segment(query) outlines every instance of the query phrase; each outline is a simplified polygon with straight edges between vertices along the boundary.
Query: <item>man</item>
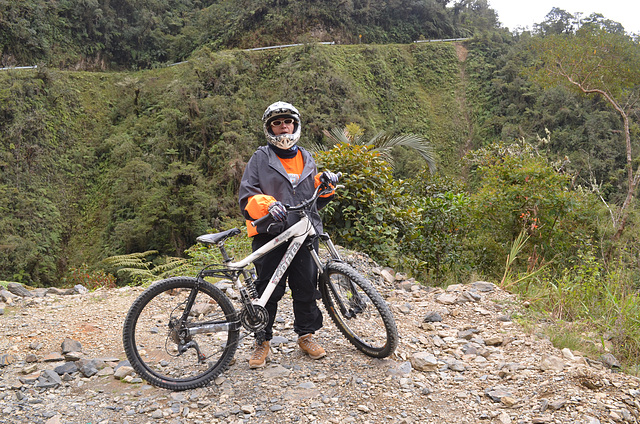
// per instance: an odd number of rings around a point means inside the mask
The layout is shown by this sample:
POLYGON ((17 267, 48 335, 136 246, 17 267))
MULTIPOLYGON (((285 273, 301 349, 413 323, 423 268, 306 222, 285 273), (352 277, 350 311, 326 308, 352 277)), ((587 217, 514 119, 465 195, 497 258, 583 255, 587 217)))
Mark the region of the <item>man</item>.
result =
MULTIPOLYGON (((247 222, 248 233, 252 238, 252 250, 256 250, 299 220, 296 214, 289 215, 284 204, 295 205, 310 197, 322 180, 334 186, 338 180, 337 175, 330 172, 317 173, 316 164, 309 152, 297 145, 301 132, 300 112, 292 105, 284 102, 276 102, 269 106, 263 114, 263 128, 268 144, 258 148, 247 164, 239 190, 239 206, 247 222), (250 222, 268 214, 272 217, 266 223, 253 227, 250 222)), ((298 336, 298 346, 313 359, 320 359, 327 353, 313 338, 313 334, 322 327, 322 315, 316 303, 320 296, 317 286, 317 268, 308 250, 303 247, 298 252, 266 305, 270 317, 266 329, 256 334, 256 348, 249 361, 250 368, 260 368, 265 366, 270 350, 270 341, 273 336, 273 325, 277 310, 277 304, 284 294, 287 279, 292 292, 294 317, 294 330, 298 336)), ((289 245, 285 244, 255 261, 257 276, 256 287, 258 294, 262 294, 289 245)), ((322 232, 322 223, 316 211, 311 211, 309 217, 318 231, 322 232)), ((319 198, 316 206, 322 208, 331 198, 332 194, 319 198)))

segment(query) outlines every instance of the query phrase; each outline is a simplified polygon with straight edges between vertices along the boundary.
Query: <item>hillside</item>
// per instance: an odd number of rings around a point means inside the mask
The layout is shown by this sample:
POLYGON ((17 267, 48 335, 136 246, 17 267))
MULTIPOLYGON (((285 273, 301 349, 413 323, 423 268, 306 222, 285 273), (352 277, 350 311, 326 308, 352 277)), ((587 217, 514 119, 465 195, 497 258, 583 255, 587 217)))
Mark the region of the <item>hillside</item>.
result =
POLYGON ((0 220, 4 248, 0 250, 1 278, 55 285, 70 266, 92 264, 105 256, 154 249, 166 254, 181 255, 200 233, 223 220, 237 216, 235 192, 244 164, 255 147, 263 143, 260 118, 266 104, 281 99, 297 104, 303 115, 304 127, 303 146, 325 143, 321 131, 353 122, 372 132, 383 130, 396 134, 417 133, 433 144, 443 172, 457 173, 459 151, 466 142, 469 122, 462 120, 465 94, 460 79, 460 63, 453 43, 401 45, 307 45, 299 47, 255 52, 242 51, 202 52, 183 64, 167 68, 129 73, 88 73, 47 69, 2 72, 0 76, 0 129, 3 145, 1 201, 7 211, 0 220))

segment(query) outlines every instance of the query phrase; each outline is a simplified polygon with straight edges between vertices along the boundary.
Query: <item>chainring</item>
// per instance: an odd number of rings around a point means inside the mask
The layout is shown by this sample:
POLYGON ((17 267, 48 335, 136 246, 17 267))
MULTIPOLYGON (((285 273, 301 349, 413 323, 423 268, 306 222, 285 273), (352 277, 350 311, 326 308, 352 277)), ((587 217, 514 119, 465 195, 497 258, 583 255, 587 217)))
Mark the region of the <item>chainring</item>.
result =
POLYGON ((255 317, 253 320, 250 316, 246 308, 243 309, 240 314, 240 321, 244 328, 252 332, 258 332, 262 330, 266 327, 268 323, 269 315, 268 311, 262 306, 258 305, 253 305, 255 313, 255 317))

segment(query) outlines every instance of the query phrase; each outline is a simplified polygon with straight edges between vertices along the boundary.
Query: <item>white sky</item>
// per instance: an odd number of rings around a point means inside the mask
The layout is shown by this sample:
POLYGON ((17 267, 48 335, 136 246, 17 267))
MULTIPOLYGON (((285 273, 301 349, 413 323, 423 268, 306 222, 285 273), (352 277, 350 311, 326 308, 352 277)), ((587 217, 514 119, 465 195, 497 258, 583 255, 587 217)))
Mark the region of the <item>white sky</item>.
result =
POLYGON ((636 0, 557 0, 536 0, 532 1, 518 0, 488 0, 490 7, 497 12, 499 21, 512 31, 519 27, 533 29, 533 23, 541 23, 554 6, 575 15, 579 11, 584 18, 593 13, 601 13, 605 18, 621 23, 627 33, 640 33, 640 1, 636 0))

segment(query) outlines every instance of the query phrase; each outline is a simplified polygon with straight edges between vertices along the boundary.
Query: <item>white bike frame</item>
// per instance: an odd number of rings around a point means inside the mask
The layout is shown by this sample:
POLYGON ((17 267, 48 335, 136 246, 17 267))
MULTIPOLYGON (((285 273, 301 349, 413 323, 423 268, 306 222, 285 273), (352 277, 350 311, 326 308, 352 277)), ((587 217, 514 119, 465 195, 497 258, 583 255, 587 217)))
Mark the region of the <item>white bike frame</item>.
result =
MULTIPOLYGON (((234 270, 241 270, 257 259, 279 246, 291 240, 291 242, 288 248, 260 298, 253 301, 253 305, 259 305, 264 307, 271 296, 277 285, 307 237, 312 237, 317 234, 314 228, 306 214, 302 214, 300 221, 299 221, 245 258, 240 261, 227 264, 227 268, 234 270)), ((239 290, 242 286, 241 281, 237 278, 236 285, 239 290)), ((319 258, 314 258, 317 263, 319 258)))

